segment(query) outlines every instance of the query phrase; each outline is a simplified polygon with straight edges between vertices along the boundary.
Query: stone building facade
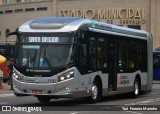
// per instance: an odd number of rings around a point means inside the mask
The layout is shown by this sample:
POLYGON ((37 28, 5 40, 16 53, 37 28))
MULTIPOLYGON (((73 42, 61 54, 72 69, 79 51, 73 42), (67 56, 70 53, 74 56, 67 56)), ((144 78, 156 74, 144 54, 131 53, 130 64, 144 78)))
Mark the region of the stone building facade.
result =
MULTIPOLYGON (((144 30, 150 32, 153 36, 153 47, 155 48, 160 47, 160 26, 159 28, 160 22, 160 6, 160 0, 0 0, 0 41, 6 41, 6 37, 5 36, 6 32, 11 31, 15 31, 21 24, 30 19, 39 17, 50 16, 70 16, 86 18, 92 19, 105 22, 122 26, 127 27, 144 30)), ((13 41, 16 39, 14 38, 7 38, 7 41, 13 41)))

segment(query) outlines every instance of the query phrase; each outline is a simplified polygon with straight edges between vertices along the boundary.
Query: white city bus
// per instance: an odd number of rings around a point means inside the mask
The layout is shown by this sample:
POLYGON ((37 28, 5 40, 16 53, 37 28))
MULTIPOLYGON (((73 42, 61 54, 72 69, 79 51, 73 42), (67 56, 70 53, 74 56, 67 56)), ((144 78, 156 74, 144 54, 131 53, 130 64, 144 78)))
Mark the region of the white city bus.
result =
MULTIPOLYGON (((13 86, 15 95, 34 95, 41 102, 48 102, 52 99, 57 98, 70 98, 87 97, 92 102, 97 102, 103 96, 112 95, 122 93, 132 93, 132 97, 137 97, 141 91, 151 91, 152 87, 152 40, 151 35, 147 32, 140 30, 131 29, 114 25, 104 23, 92 20, 72 17, 44 17, 42 18, 38 18, 28 21, 19 27, 18 31, 16 32, 17 38, 13 75, 13 86)), ((7 35, 12 35, 15 33, 11 33, 7 35)))

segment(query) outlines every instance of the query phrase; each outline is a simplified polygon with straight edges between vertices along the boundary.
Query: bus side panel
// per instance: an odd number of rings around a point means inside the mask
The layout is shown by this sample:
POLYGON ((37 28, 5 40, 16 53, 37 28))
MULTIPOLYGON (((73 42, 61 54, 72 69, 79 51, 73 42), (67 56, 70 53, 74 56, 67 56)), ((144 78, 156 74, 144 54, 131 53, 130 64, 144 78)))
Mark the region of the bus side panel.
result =
POLYGON ((73 86, 74 90, 75 94, 76 92, 75 97, 76 98, 81 97, 81 94, 84 94, 81 92, 80 94, 80 85, 79 87, 80 83, 80 79, 81 75, 77 68, 75 68, 74 77, 74 85, 73 83, 74 87, 73 86))
POLYGON ((141 90, 147 90, 147 72, 142 72, 144 73, 140 73, 141 81, 141 90))
POLYGON ((81 93, 80 97, 84 97, 91 96, 91 90, 90 92, 91 89, 94 77, 97 75, 97 72, 93 72, 93 73, 83 75, 79 75, 79 88, 78 88, 81 93))
POLYGON ((117 76, 117 93, 121 93, 132 92, 133 90, 133 86, 135 78, 135 73, 118 73, 117 76))
POLYGON ((139 71, 137 71, 133 73, 118 73, 117 76, 117 89, 118 93, 121 93, 132 92, 133 90, 135 78, 136 78, 137 74, 139 74, 141 79, 141 88, 142 90, 146 90, 147 80, 147 73, 143 73, 139 71))
POLYGON ((100 76, 102 83, 102 96, 107 95, 108 87, 108 74, 103 74, 100 70, 99 72, 95 72, 88 74, 83 75, 79 75, 79 80, 80 78, 79 83, 79 88, 82 94, 79 96, 83 97, 90 96, 91 95, 91 91, 92 85, 96 76, 100 76))
POLYGON ((103 74, 103 73, 99 71, 98 74, 99 77, 100 75, 102 82, 102 96, 103 96, 107 95, 108 91, 108 84, 109 86, 108 81, 108 74, 103 74))

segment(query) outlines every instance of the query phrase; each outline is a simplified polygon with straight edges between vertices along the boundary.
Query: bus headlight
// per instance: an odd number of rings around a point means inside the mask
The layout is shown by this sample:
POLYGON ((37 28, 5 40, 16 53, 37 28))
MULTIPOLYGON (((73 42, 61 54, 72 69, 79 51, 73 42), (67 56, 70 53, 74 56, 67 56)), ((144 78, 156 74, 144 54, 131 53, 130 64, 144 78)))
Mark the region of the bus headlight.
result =
POLYGON ((74 77, 74 72, 72 71, 69 72, 59 76, 58 78, 58 82, 66 80, 71 78, 74 77))
POLYGON ((13 76, 18 80, 19 76, 14 73, 13 72, 13 76))
POLYGON ((60 77, 60 81, 62 81, 66 78, 63 76, 62 76, 60 77))
POLYGON ((18 80, 20 81, 24 81, 24 76, 18 75, 15 73, 13 73, 13 77, 18 80))

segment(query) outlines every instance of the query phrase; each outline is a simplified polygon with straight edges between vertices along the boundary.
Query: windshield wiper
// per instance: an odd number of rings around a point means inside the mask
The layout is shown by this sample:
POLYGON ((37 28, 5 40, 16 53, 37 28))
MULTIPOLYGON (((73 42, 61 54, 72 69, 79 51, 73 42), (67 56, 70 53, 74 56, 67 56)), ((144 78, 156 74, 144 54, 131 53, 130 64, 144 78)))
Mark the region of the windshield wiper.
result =
POLYGON ((44 57, 43 55, 44 61, 45 63, 45 60, 47 64, 50 69, 51 69, 52 66, 51 65, 47 57, 46 56, 46 49, 45 47, 44 57))
POLYGON ((34 68, 36 58, 37 50, 36 48, 36 50, 33 57, 31 59, 31 64, 33 61, 33 66, 34 68))

